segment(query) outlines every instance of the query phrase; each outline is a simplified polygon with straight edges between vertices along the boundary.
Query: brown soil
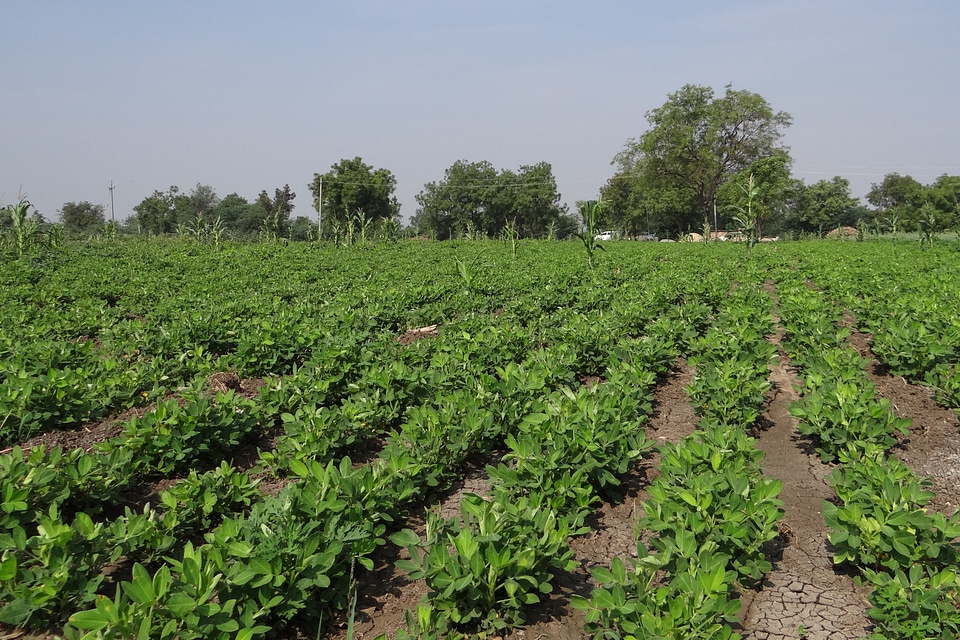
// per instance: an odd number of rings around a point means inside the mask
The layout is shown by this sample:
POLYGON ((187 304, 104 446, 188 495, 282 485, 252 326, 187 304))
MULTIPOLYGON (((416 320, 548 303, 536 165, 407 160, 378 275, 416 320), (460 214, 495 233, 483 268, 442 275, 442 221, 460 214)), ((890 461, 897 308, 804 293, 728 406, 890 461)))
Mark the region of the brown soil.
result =
POLYGON ((765 579, 759 592, 745 595, 741 615, 744 639, 773 640, 804 637, 810 639, 861 638, 868 629, 866 592, 855 585, 853 578, 835 570, 827 543, 822 504, 835 493, 825 479, 833 467, 821 462, 796 430, 796 421, 788 412, 789 404, 798 398, 796 372, 779 346, 784 332, 779 330, 770 338, 778 347, 778 362, 770 366, 772 388, 768 395, 768 405, 762 422, 770 427, 758 434, 757 445, 765 454, 763 465, 765 475, 784 482, 780 497, 784 504, 785 516, 780 525, 782 556, 765 579))
POLYGON ((403 346, 407 346, 425 338, 439 336, 438 325, 431 325, 425 327, 409 329, 404 333, 397 337, 397 342, 403 346))
POLYGON ((57 446, 62 447, 65 451, 80 448, 87 452, 92 451, 95 445, 117 436, 122 432, 122 425, 134 417, 142 417, 150 407, 136 407, 125 411, 120 414, 89 423, 77 429, 52 431, 40 434, 29 439, 19 445, 24 451, 41 446, 45 447, 47 451, 57 446))
POLYGON ((874 359, 870 346, 871 335, 854 331, 849 340, 851 345, 864 357, 871 361, 867 372, 877 389, 878 394, 890 401, 895 415, 913 420, 909 436, 901 439, 900 444, 893 452, 899 459, 908 465, 921 477, 929 477, 931 484, 930 489, 936 494, 928 508, 951 516, 960 506, 960 426, 957 413, 936 403, 931 389, 925 386, 912 384, 902 377, 890 375, 885 368, 874 359))

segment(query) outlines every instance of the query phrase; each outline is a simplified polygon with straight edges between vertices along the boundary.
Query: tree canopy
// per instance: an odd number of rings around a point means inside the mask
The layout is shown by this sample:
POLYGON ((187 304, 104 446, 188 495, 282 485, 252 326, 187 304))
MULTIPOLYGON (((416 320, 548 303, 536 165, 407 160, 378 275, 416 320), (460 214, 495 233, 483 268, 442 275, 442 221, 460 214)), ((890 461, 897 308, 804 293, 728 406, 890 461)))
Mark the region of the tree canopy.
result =
POLYGON ((853 226, 857 221, 857 216, 862 210, 859 201, 851 196, 849 180, 838 175, 829 180, 821 180, 808 186, 803 185, 799 188, 794 207, 794 213, 798 226, 801 230, 821 234, 826 230, 842 226, 853 226))
POLYGON ((79 202, 66 202, 60 210, 60 220, 67 232, 86 234, 95 233, 101 229, 105 223, 104 206, 99 204, 93 204, 87 201, 79 202))
POLYGON ((629 218, 636 218, 638 210, 672 217, 670 227, 695 219, 711 221, 718 190, 733 176, 748 169, 754 162, 775 155, 790 158, 781 142, 784 131, 791 123, 791 115, 782 111, 774 111, 762 95, 727 86, 723 96, 715 97, 713 89, 705 86, 687 85, 669 96, 665 104, 645 114, 650 128, 637 139, 630 139, 613 160, 619 179, 627 184, 627 192, 640 190, 641 194, 621 193, 619 201, 613 204, 629 218), (646 191, 661 191, 657 194, 647 194, 646 191))
POLYGON ((509 224, 523 237, 544 237, 561 228, 567 232, 569 226, 563 218, 567 207, 560 205, 560 197, 551 164, 545 162, 521 166, 519 171, 497 170, 489 161, 471 162, 459 160, 446 170, 443 181, 427 183, 416 198, 420 207, 412 222, 420 232, 430 234, 439 239, 447 239, 474 233, 488 237, 495 237, 509 224))
POLYGON ((360 213, 364 219, 376 222, 397 219, 400 214, 400 204, 394 194, 396 186, 396 179, 390 171, 384 168, 376 169, 365 163, 360 156, 351 159, 342 159, 339 163, 332 165, 331 170, 324 174, 314 174, 314 179, 309 186, 315 203, 322 192, 322 222, 325 230, 332 226, 345 224, 360 213))
POLYGON ((754 188, 755 192, 752 204, 756 237, 761 238, 764 232, 774 228, 779 228, 786 217, 789 199, 797 187, 797 181, 791 178, 789 156, 781 151, 759 159, 745 169, 737 173, 722 185, 717 195, 718 219, 729 228, 734 213, 743 209, 749 188, 754 188))
POLYGON ((176 199, 180 189, 176 186, 171 186, 165 193, 155 189, 153 194, 147 197, 134 207, 135 215, 139 229, 143 232, 151 234, 160 234, 174 232, 177 222, 176 199))
POLYGON ((941 175, 931 185, 923 185, 911 176, 902 176, 898 173, 888 173, 879 184, 874 184, 866 197, 867 201, 876 208, 876 218, 889 230, 918 230, 922 218, 933 222, 935 226, 941 229, 960 223, 960 176, 941 175))

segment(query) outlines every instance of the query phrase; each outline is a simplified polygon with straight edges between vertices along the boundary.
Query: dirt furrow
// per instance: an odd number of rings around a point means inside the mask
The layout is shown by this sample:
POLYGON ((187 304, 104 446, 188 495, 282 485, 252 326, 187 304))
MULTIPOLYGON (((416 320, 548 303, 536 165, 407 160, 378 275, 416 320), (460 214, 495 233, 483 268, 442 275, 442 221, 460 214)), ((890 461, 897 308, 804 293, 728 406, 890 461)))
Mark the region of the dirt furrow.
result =
MULTIPOLYGON (((558 578, 556 597, 551 598, 539 620, 533 621, 524 628, 515 630, 508 636, 512 640, 546 639, 555 640, 577 640, 591 637, 583 632, 584 618, 583 613, 569 607, 569 596, 575 593, 588 597, 591 589, 589 569, 596 566, 609 566, 614 557, 636 557, 635 521, 642 513, 642 503, 646 498, 645 487, 649 486, 659 467, 659 456, 655 454, 640 462, 624 480, 625 499, 617 504, 604 503, 597 512, 595 520, 587 523, 593 528, 589 534, 570 540, 580 566, 576 572, 558 578)), ((646 428, 647 438, 657 445, 678 441, 695 430, 698 419, 690 403, 686 388, 693 380, 694 370, 681 359, 665 380, 655 388, 652 414, 646 428)))
POLYGON ((866 591, 856 586, 852 578, 836 571, 827 547, 825 526, 822 510, 823 502, 835 494, 825 479, 833 467, 824 463, 804 444, 796 430, 796 421, 788 412, 789 403, 797 399, 797 378, 779 344, 783 331, 779 331, 771 338, 778 347, 779 362, 770 366, 772 387, 764 420, 770 427, 758 434, 757 445, 766 454, 763 462, 764 474, 784 482, 780 497, 784 504, 785 516, 780 529, 788 542, 783 549, 782 557, 764 581, 762 590, 746 597, 741 614, 744 638, 750 640, 808 639, 813 640, 860 638, 868 629, 866 591))
POLYGON ((929 477, 931 482, 930 490, 936 493, 928 508, 950 516, 960 505, 960 426, 956 412, 938 405, 930 388, 922 385, 911 384, 901 376, 890 375, 874 357, 870 345, 871 335, 854 331, 848 340, 861 356, 870 361, 867 372, 879 395, 889 400, 897 417, 911 418, 910 435, 899 443, 891 453, 913 469, 919 477, 929 477))

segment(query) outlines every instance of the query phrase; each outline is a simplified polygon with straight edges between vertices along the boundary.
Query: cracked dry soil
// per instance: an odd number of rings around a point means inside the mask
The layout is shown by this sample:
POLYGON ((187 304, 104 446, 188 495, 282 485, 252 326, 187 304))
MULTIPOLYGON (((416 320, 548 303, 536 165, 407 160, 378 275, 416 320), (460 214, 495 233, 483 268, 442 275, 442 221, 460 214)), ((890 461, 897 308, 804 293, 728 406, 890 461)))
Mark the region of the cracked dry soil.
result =
MULTIPOLYGON (((772 388, 762 423, 768 427, 757 435, 757 444, 764 452, 764 474, 782 480, 785 517, 781 527, 782 554, 760 590, 743 593, 739 633, 749 640, 860 638, 868 631, 866 588, 856 586, 851 576, 835 569, 827 543, 821 505, 835 493, 825 479, 834 466, 822 463, 796 430, 796 422, 787 409, 796 396, 797 377, 781 350, 778 363, 770 366, 772 388)), ((634 519, 646 496, 645 489, 657 473, 659 462, 657 454, 644 460, 625 478, 626 498, 619 504, 602 504, 589 534, 570 541, 580 565, 576 571, 558 576, 554 593, 532 611, 528 625, 505 636, 511 640, 543 639, 570 640, 590 638, 583 630, 583 615, 569 606, 570 595, 590 593, 589 568, 609 564, 614 556, 635 557, 634 519)), ((403 610, 414 608, 427 589, 422 582, 411 582, 392 566, 397 557, 379 559, 375 572, 362 580, 354 638, 368 640, 385 633, 390 639, 403 624, 403 610)), ((676 442, 696 429, 697 419, 685 390, 695 372, 681 359, 665 381, 656 388, 653 414, 648 425, 648 437, 656 443, 676 442)), ((453 491, 440 507, 446 513, 455 513, 464 489, 482 493, 485 479, 481 467, 466 473, 463 487, 453 491)), ((326 635, 329 640, 346 639, 343 623, 326 635)), ((770 338, 779 346, 780 332, 770 338)))
POLYGON ((770 365, 772 386, 763 422, 770 427, 758 435, 757 445, 765 454, 763 465, 765 475, 784 482, 780 497, 784 504, 785 516, 781 524, 782 535, 788 542, 783 549, 782 557, 765 579, 760 592, 745 595, 742 616, 744 638, 752 640, 777 640, 803 637, 812 640, 860 638, 869 630, 867 591, 856 585, 851 577, 835 570, 827 544, 822 504, 835 493, 825 479, 834 466, 822 463, 801 438, 796 429, 796 421, 788 412, 789 403, 797 399, 797 377, 778 343, 783 333, 779 331, 771 339, 778 347, 778 363, 770 365))
MULTIPOLYGON (((823 518, 823 503, 835 495, 826 478, 835 466, 823 463, 796 430, 796 422, 787 409, 797 395, 798 379, 785 354, 779 349, 778 362, 770 366, 771 391, 756 445, 764 451, 764 474, 783 481, 784 518, 778 545, 770 550, 776 561, 759 590, 742 593, 739 633, 747 640, 860 638, 869 632, 867 587, 857 586, 850 575, 834 566, 823 518)), ((569 606, 570 595, 590 593, 590 567, 609 564, 615 556, 635 556, 634 520, 646 496, 645 488, 656 475, 659 462, 656 454, 640 463, 624 481, 627 496, 619 505, 603 504, 588 535, 570 541, 580 565, 575 572, 558 576, 555 592, 532 612, 527 626, 512 631, 505 638, 573 640, 590 637, 583 632, 583 615, 569 606)), ((903 440, 896 453, 922 476, 930 475, 937 495, 931 507, 951 514, 960 502, 960 485, 957 481, 960 440, 956 414, 935 404, 929 390, 888 374, 871 357, 868 335, 853 333, 851 344, 873 363, 868 371, 880 395, 890 399, 898 415, 914 419, 910 437, 903 440)), ((370 640, 383 632, 389 639, 403 623, 403 609, 414 608, 427 587, 409 581, 391 567, 381 565, 378 571, 387 581, 381 584, 375 573, 369 588, 362 588, 355 638, 370 640)), ((648 426, 648 437, 657 444, 676 442, 696 429, 697 420, 685 391, 695 372, 682 359, 655 392, 654 411, 648 426)), ((463 488, 452 493, 440 507, 447 513, 456 512, 463 490, 477 491, 485 487, 481 469, 475 469, 465 477, 463 488)), ((343 626, 326 637, 338 640, 346 638, 343 626)), ((779 347, 781 331, 770 338, 779 347)))

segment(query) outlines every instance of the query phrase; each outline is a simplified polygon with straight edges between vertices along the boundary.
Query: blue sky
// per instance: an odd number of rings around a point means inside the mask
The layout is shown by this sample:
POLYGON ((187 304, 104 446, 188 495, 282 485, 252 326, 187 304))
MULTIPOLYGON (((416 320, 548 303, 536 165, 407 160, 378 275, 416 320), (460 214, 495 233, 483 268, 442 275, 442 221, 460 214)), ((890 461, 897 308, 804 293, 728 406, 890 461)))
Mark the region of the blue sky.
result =
POLYGON ((393 171, 404 218, 416 213, 415 194, 457 160, 489 161, 502 170, 549 161, 565 203, 593 197, 614 171, 609 162, 628 140, 646 131, 645 112, 662 105, 670 93, 689 83, 754 91, 795 119, 785 138, 794 159, 794 174, 809 183, 839 174, 851 180, 853 196, 862 196, 887 173, 896 171, 929 183, 942 173, 960 175, 960 86, 958 82, 960 5, 956 0, 759 2, 731 1, 361 0, 338 2, 169 1, 161 3, 94 0, 4 2, 0 14, 4 27, 0 61, 0 206, 15 200, 22 190, 45 216, 54 219, 64 202, 87 200, 109 206, 112 180, 118 221, 153 190, 208 184, 222 197, 234 191, 250 199, 288 183, 297 194, 295 215, 314 215, 307 183, 342 158, 362 157, 368 164, 393 171))

